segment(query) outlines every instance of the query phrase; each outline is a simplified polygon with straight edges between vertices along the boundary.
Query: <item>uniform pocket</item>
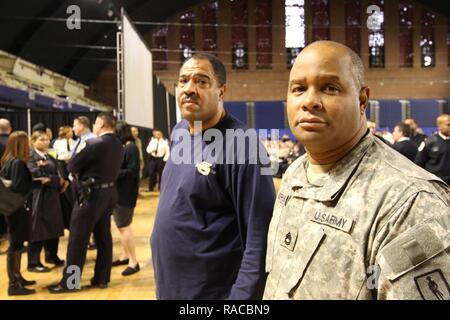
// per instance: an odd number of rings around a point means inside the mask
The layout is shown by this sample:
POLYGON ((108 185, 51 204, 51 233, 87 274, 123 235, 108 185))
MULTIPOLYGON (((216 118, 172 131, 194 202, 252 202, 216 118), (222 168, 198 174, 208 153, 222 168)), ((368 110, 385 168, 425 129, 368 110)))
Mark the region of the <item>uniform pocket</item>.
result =
MULTIPOLYGON (((290 297, 291 297, 300 284, 309 264, 323 241, 326 235, 322 227, 316 224, 308 222, 304 226, 299 232, 302 239, 309 239, 303 242, 297 241, 294 250, 292 259, 287 262, 283 268, 282 277, 280 284, 280 289, 290 297)), ((285 245, 283 250, 289 250, 285 245)))

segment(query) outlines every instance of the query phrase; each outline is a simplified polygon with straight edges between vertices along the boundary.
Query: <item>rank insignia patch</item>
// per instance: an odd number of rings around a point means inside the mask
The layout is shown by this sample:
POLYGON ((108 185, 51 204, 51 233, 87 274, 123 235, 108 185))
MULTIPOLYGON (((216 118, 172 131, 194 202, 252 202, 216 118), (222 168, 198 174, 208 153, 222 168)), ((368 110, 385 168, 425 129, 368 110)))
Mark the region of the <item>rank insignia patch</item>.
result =
POLYGON ((286 228, 283 228, 280 233, 280 244, 291 251, 295 251, 294 250, 298 235, 298 231, 286 228))

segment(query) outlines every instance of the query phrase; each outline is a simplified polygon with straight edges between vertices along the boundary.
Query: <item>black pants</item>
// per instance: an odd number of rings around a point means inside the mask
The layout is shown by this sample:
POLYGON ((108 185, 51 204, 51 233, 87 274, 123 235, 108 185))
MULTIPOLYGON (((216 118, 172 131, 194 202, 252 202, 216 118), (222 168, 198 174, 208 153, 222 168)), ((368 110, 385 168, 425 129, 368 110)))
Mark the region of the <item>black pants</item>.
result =
POLYGON ((74 273, 73 266, 77 266, 81 275, 86 259, 87 248, 89 241, 90 235, 93 231, 95 241, 97 246, 97 255, 93 282, 99 284, 107 284, 110 280, 112 256, 111 215, 116 204, 117 200, 117 192, 115 187, 111 188, 93 190, 90 200, 85 202, 81 205, 76 203, 71 219, 69 240, 67 256, 66 260, 67 264, 63 272, 63 277, 61 281, 61 285, 67 287, 68 281, 74 273), (69 266, 72 269, 68 270, 69 266))
POLYGON ((20 251, 24 249, 24 242, 28 240, 30 220, 29 218, 30 216, 29 211, 22 208, 16 212, 6 218, 7 229, 8 231, 9 246, 8 251, 9 253, 20 251))
POLYGON ((4 215, 0 214, 0 237, 6 234, 7 232, 7 227, 5 217, 4 215))
POLYGON ((160 187, 160 183, 162 174, 165 164, 165 163, 162 158, 158 158, 150 156, 149 161, 148 167, 149 177, 149 191, 152 191, 158 182, 158 186, 160 187))
POLYGON ((30 242, 28 246, 28 268, 34 267, 41 264, 40 258, 40 254, 43 246, 45 249, 45 256, 46 260, 51 259, 56 261, 58 257, 57 254, 59 242, 59 236, 58 238, 46 240, 47 241, 30 242))

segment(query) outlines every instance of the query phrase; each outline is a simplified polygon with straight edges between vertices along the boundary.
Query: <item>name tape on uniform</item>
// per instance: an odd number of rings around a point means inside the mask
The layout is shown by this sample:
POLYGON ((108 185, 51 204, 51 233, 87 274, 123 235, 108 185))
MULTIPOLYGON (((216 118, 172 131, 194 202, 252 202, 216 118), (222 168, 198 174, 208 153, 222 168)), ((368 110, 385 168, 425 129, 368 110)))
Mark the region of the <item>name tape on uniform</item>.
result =
POLYGON ((345 232, 349 234, 352 227, 354 221, 350 219, 342 217, 327 213, 316 212, 314 216, 311 220, 312 221, 321 224, 326 225, 345 232))

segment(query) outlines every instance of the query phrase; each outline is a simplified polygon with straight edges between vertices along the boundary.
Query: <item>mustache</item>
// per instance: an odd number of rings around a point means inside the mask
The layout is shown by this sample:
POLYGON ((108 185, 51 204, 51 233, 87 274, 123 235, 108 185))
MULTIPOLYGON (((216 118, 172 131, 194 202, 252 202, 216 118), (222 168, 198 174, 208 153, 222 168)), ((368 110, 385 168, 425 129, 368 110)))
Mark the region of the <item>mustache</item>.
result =
POLYGON ((190 95, 192 96, 186 96, 182 98, 181 103, 197 103, 199 99, 199 97, 194 95, 190 95))

